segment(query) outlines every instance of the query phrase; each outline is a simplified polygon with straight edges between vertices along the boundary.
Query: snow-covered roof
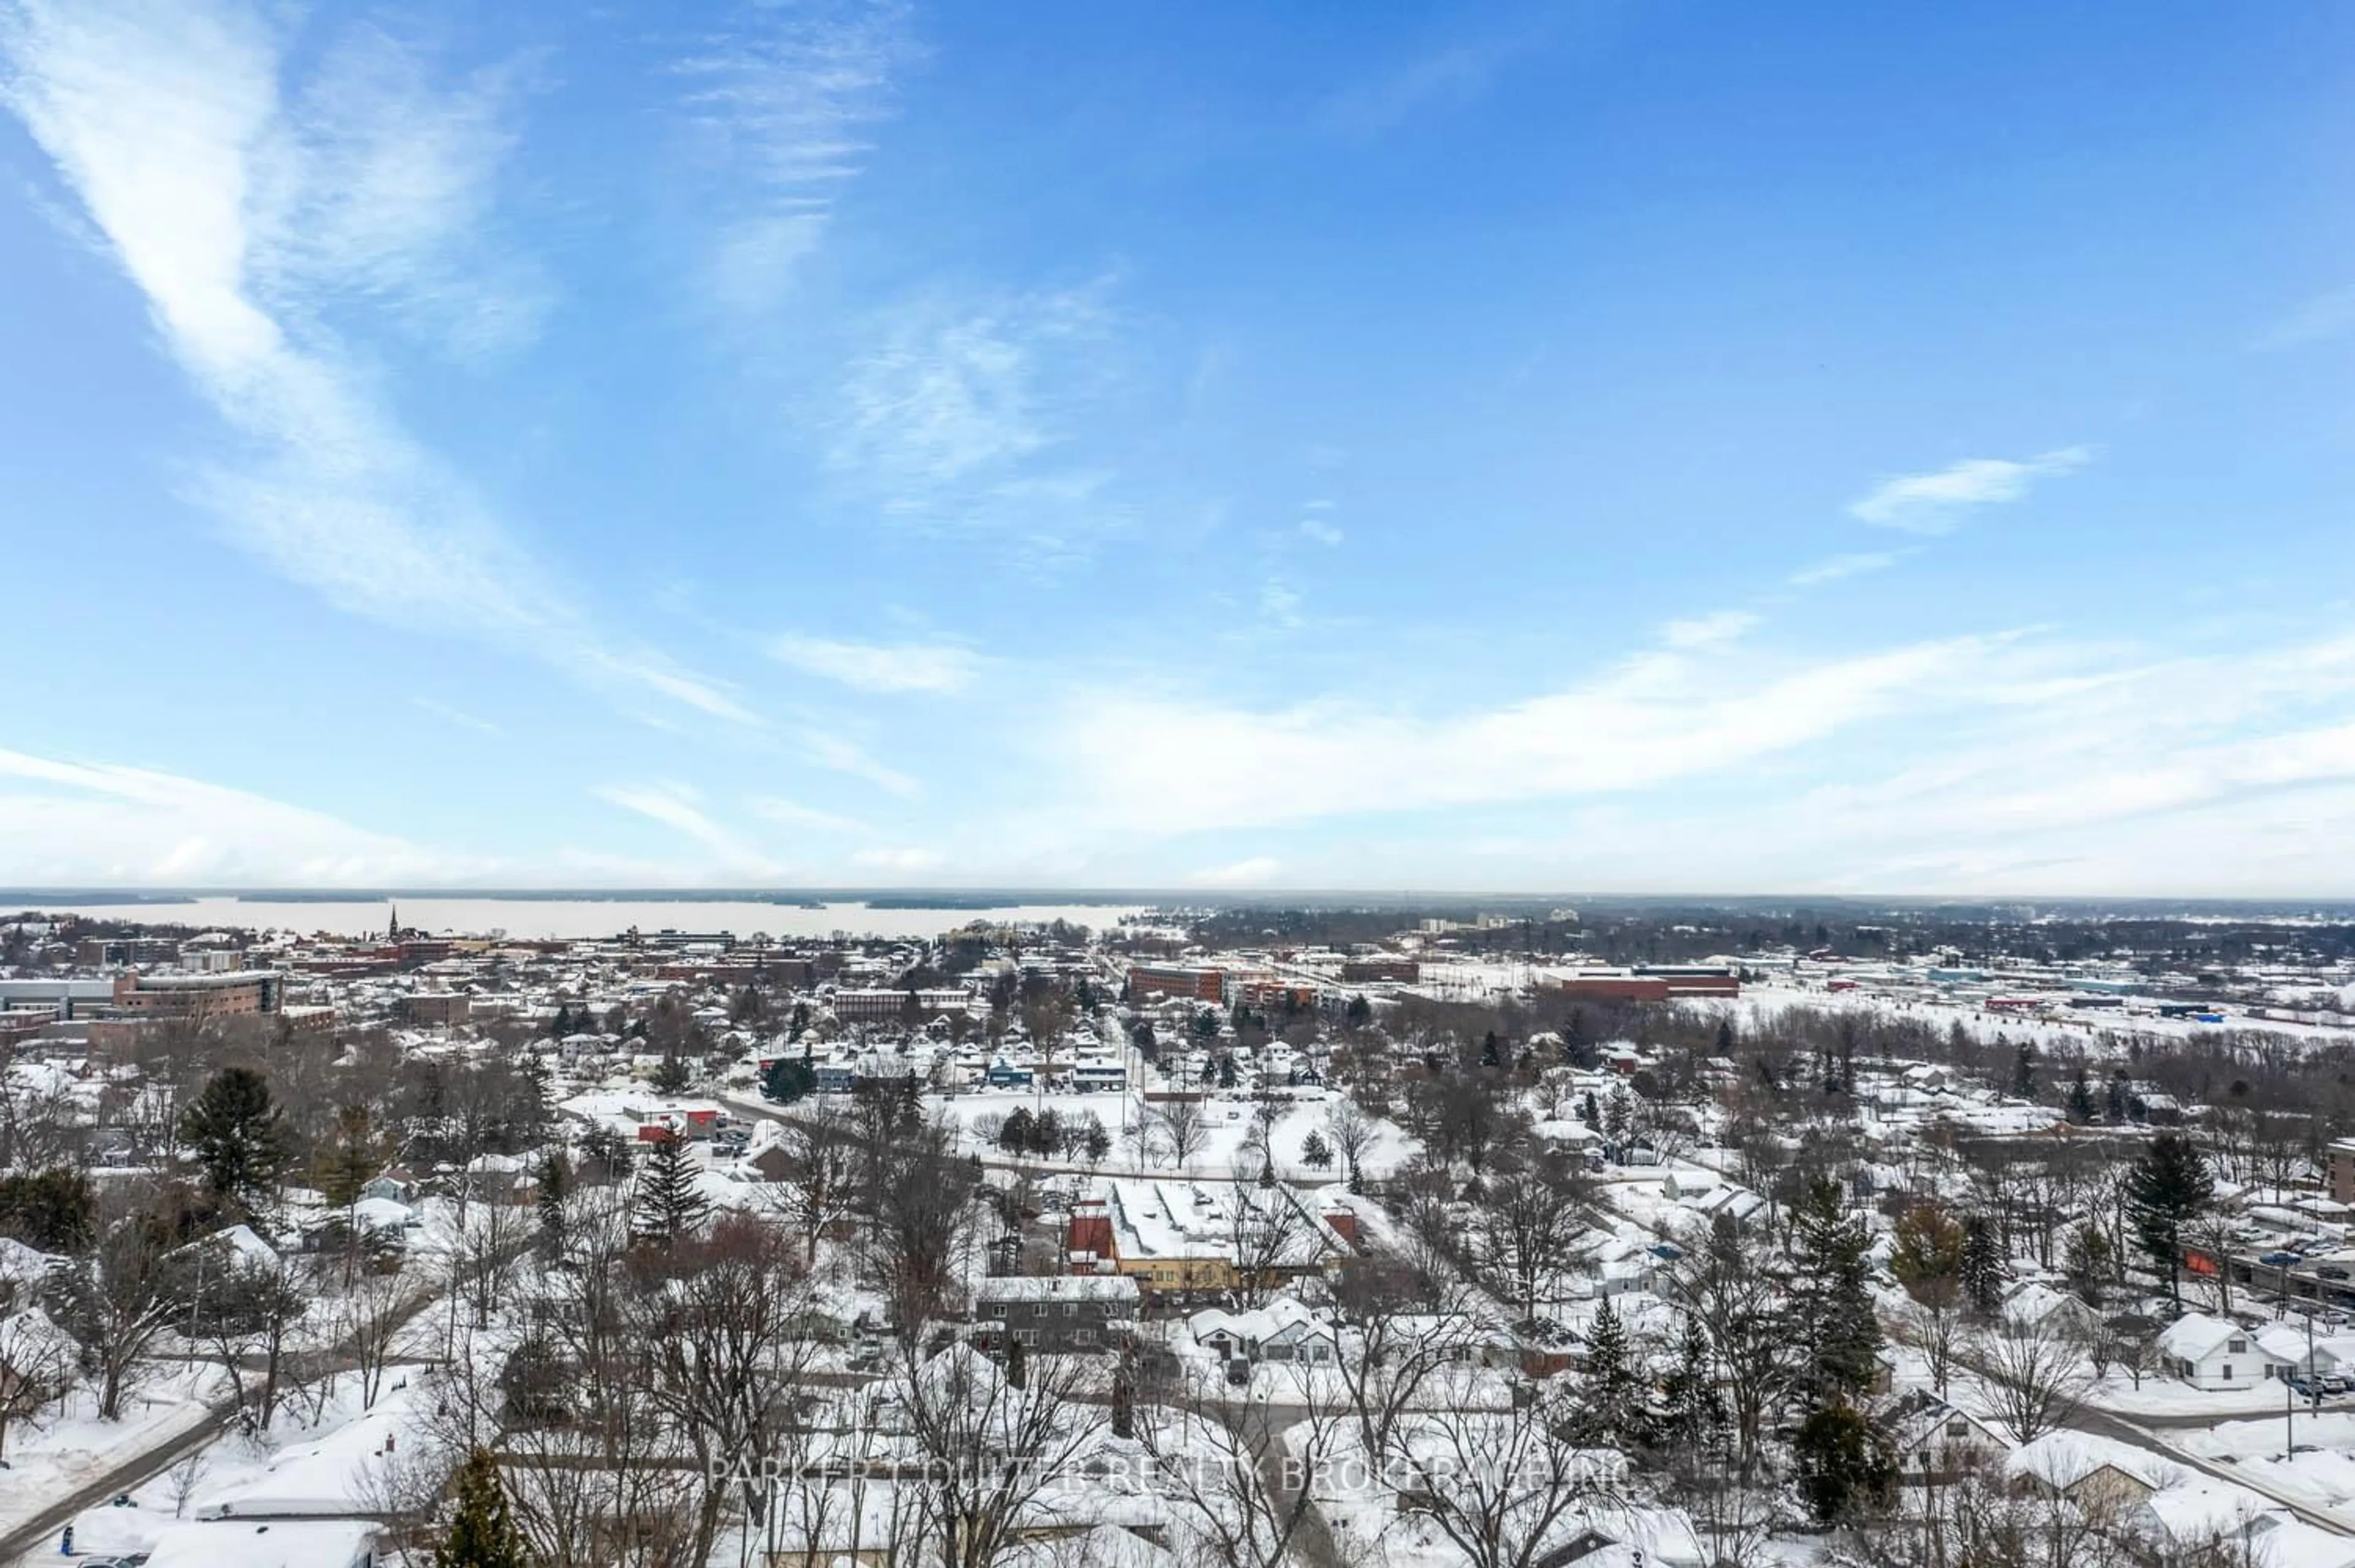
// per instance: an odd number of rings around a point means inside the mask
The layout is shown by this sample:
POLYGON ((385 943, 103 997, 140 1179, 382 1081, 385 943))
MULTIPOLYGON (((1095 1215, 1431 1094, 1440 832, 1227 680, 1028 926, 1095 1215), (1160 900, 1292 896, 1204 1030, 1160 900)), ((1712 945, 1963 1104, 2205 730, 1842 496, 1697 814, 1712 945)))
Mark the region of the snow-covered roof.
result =
POLYGON ((252 1524, 227 1521, 175 1524, 161 1532, 147 1568, 359 1568, 370 1560, 380 1528, 372 1522, 357 1520, 306 1520, 252 1524))
POLYGON ((1035 1275, 1002 1276, 985 1279, 975 1289, 978 1302, 1033 1302, 1050 1300, 1085 1300, 1134 1305, 1139 1298, 1140 1291, 1134 1278, 1119 1275, 1035 1275))
POLYGON ((2161 1353, 2194 1363, 2203 1360, 2236 1339, 2247 1339, 2247 1331, 2235 1322, 2193 1311, 2169 1326, 2160 1335, 2158 1343, 2161 1353))

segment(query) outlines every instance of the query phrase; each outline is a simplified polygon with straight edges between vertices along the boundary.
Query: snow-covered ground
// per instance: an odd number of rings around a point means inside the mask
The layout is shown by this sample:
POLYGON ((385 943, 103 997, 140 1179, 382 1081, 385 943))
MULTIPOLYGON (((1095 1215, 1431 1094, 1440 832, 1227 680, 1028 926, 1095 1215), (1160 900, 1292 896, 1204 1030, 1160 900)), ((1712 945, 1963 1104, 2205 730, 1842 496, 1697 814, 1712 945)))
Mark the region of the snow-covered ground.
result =
POLYGON ((2253 1389, 2233 1391, 2206 1391, 2196 1389, 2176 1379, 2157 1373, 2145 1373, 2138 1390, 2128 1374, 2115 1370, 2087 1389, 2081 1398, 2089 1405, 2131 1418, 2136 1416, 2168 1417, 2205 1416, 2224 1420, 2238 1416, 2275 1416, 2276 1433, 2284 1399, 2282 1383, 2270 1381, 2253 1389))
POLYGON ((313 1423, 293 1410, 282 1412, 267 1435, 225 1434, 192 1457, 131 1492, 128 1506, 103 1505, 82 1511, 73 1521, 76 1551, 93 1554, 151 1552, 167 1532, 205 1523, 227 1531, 240 1512, 284 1519, 366 1518, 383 1502, 387 1490, 371 1477, 421 1456, 426 1443, 404 1391, 389 1392, 371 1411, 360 1409, 357 1380, 345 1379, 313 1423))
POLYGON ((2073 1017, 1987 1012, 1976 999, 1949 1001, 1928 997, 1893 997, 1859 990, 1838 992, 1768 980, 1745 984, 1740 999, 1724 1004, 1739 1029, 1766 1021, 1786 1008, 1804 1008, 1833 1011, 1862 1011, 1922 1021, 1944 1034, 1958 1023, 1974 1039, 1989 1042, 1998 1035, 2010 1041, 2032 1040, 2049 1054, 2056 1045, 2097 1051, 2104 1036, 2186 1041, 2222 1029, 2263 1030, 2319 1044, 2355 1042, 2355 1028, 2335 1029, 2245 1016, 2240 1009, 2228 1008, 2223 1024, 2211 1024, 2124 1010, 2098 1010, 2073 1017))
POLYGON ((66 1397, 62 1414, 53 1406, 38 1420, 12 1423, 6 1439, 7 1469, 0 1472, 0 1530, 12 1527, 142 1454, 164 1447, 200 1428, 211 1416, 206 1401, 227 1392, 218 1368, 190 1364, 151 1380, 125 1397, 122 1420, 111 1423, 98 1418, 94 1393, 86 1386, 78 1386, 66 1397))
MULTIPOLYGON (((1093 1115, 1114 1139, 1112 1151, 1098 1169, 1159 1176, 1180 1174, 1156 1139, 1144 1134, 1156 1112, 1137 1093, 1046 1093, 1022 1090, 977 1092, 931 1100, 927 1105, 960 1126, 963 1147, 1003 1158, 975 1130, 986 1118, 1003 1119, 1019 1108, 1039 1115, 1050 1110, 1066 1123, 1093 1115)), ((1259 1156, 1251 1150, 1258 1103, 1242 1095, 1224 1095, 1213 1090, 1201 1104, 1201 1146, 1186 1165, 1196 1175, 1259 1174, 1259 1156)), ((1268 1131, 1268 1145, 1280 1177, 1294 1180, 1329 1179, 1341 1175, 1337 1154, 1321 1171, 1307 1165, 1303 1148, 1309 1134, 1324 1128, 1329 1104, 1341 1096, 1327 1091, 1316 1098, 1276 1102, 1279 1113, 1268 1131)), ((1379 1178, 1404 1163, 1415 1146, 1404 1131, 1384 1121, 1360 1160, 1366 1176, 1379 1178)), ((1043 1168, 1084 1168, 1083 1165, 1061 1161, 1036 1161, 1043 1168)))

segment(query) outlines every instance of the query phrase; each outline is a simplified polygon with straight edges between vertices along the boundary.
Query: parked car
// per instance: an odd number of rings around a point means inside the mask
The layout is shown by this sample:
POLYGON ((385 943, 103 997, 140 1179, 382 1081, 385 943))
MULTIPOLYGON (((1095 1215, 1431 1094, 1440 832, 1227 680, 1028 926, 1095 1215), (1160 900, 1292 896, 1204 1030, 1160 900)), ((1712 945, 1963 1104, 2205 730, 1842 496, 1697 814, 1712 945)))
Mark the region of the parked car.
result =
POLYGON ((2304 1262, 2303 1255, 2297 1253, 2286 1251, 2277 1251, 2263 1254, 2258 1261, 2263 1264, 2271 1267, 2286 1267, 2295 1266, 2304 1262))
POLYGON ((2318 1268, 2316 1272, 2320 1278, 2330 1281, 2348 1281, 2351 1275, 2350 1270, 2343 1266, 2333 1264, 2326 1264, 2318 1268))

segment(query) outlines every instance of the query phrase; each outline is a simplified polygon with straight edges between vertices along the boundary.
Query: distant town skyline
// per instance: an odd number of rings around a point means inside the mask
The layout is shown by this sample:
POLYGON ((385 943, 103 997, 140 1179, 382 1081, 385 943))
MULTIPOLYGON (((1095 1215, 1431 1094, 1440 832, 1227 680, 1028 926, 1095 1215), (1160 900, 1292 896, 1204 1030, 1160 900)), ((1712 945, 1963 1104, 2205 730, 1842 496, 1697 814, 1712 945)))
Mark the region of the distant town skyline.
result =
POLYGON ((0 708, 0 885, 54 888, 1323 890, 2325 899, 2355 893, 2355 241, 2343 180, 2355 16, 2331 5, 1730 10, 1569 5, 987 8, 892 0, 292 9, 248 0, 0 0, 0 446, 12 666, 0 708))

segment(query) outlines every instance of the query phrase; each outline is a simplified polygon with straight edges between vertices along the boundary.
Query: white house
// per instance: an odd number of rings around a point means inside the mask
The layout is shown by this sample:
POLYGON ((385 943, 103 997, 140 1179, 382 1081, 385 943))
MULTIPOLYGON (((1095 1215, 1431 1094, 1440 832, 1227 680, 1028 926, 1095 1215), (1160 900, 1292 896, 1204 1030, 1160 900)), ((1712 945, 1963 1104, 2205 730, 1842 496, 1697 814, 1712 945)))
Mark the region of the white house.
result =
POLYGON ((2232 1321, 2200 1313, 2190 1313, 2164 1330, 2157 1342, 2164 1371, 2198 1389, 2215 1391, 2254 1388, 2277 1374, 2283 1362, 2261 1347, 2250 1332, 2232 1321))
POLYGON ((1299 1301, 1280 1296, 1256 1311, 1231 1313, 1214 1308, 1198 1312, 1188 1322, 1196 1342, 1229 1360, 1294 1360, 1327 1365, 1335 1360, 1337 1341, 1333 1328, 1316 1318, 1299 1301))

